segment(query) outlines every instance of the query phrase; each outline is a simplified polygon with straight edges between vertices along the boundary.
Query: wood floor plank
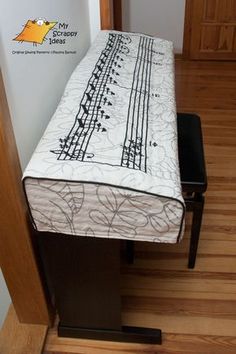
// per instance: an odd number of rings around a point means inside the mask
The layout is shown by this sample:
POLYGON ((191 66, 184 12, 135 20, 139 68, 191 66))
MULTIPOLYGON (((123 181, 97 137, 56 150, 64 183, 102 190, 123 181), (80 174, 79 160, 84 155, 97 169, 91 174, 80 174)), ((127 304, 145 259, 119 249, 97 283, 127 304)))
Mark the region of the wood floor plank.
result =
MULTIPOLYGON (((125 277, 122 291, 122 296, 131 296, 151 298, 154 304, 155 298, 163 298, 175 300, 175 299, 194 300, 200 300, 200 307, 203 302, 202 300, 215 302, 215 300, 220 301, 225 301, 225 305, 227 308, 229 300, 230 306, 229 304, 230 310, 232 304, 230 301, 235 301, 235 293, 236 291, 235 280, 211 279, 211 273, 208 278, 202 279, 197 278, 193 279, 179 278, 177 277, 169 279, 164 279, 157 276, 134 276, 128 275, 125 277), (139 286, 137 286, 137 281, 139 281, 139 286)), ((233 303, 234 307, 235 303, 233 303)))
POLYGON ((141 326, 149 328, 161 328, 164 333, 174 333, 204 335, 207 333, 208 335, 223 336, 230 336, 235 337, 236 335, 235 320, 227 319, 221 319, 209 317, 195 316, 180 316, 172 315, 174 316, 163 315, 152 313, 139 312, 135 311, 136 312, 125 312, 122 317, 124 323, 131 326, 141 326), (155 322, 155 326, 153 325, 155 322))
MULTIPOLYGON (((154 314, 157 316, 176 316, 177 318, 185 316, 190 317, 195 317, 195 316, 204 318, 233 320, 236 316, 236 300, 227 300, 229 301, 221 300, 206 299, 203 302, 202 299, 195 298, 189 299, 182 297, 183 298, 159 297, 156 293, 153 297, 151 296, 142 296, 141 297, 139 293, 138 296, 124 296, 122 300, 123 309, 124 313, 129 312, 139 312, 147 314, 154 314)), ((234 328, 234 336, 236 333, 236 328, 234 328)))
POLYGON ((125 324, 147 326, 163 329, 163 346, 101 342, 58 338, 55 329, 50 330, 45 347, 45 353, 67 354, 71 353, 96 354, 142 354, 213 354, 236 353, 236 162, 236 62, 192 62, 176 60, 176 86, 177 108, 179 112, 194 112, 200 115, 202 124, 208 179, 205 208, 197 260, 195 269, 190 271, 187 267, 191 214, 186 215, 186 230, 182 243, 174 245, 156 244, 137 242, 135 264, 130 266, 123 264, 122 271, 123 320, 125 324))
POLYGON ((184 354, 182 353, 191 354, 191 353, 198 354, 235 354, 236 339, 232 337, 224 336, 197 335, 169 334, 164 334, 162 346, 158 346, 138 344, 130 344, 96 341, 91 341, 67 338, 63 339, 58 338, 55 330, 51 330, 49 335, 50 337, 50 344, 48 344, 44 354, 74 353, 75 354, 184 354))

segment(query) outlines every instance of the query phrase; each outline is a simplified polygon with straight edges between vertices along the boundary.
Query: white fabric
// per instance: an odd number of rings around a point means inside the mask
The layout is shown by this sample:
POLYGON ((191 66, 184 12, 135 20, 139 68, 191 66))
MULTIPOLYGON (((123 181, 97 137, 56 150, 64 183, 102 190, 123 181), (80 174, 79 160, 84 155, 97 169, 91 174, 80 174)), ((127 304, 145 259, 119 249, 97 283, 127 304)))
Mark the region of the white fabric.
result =
POLYGON ((174 243, 179 241, 182 232, 184 208, 179 173, 173 61, 173 46, 171 42, 139 34, 110 31, 102 31, 85 57, 75 70, 66 87, 63 97, 24 173, 24 181, 25 189, 35 227, 40 231, 49 231, 75 235, 129 239, 174 243))

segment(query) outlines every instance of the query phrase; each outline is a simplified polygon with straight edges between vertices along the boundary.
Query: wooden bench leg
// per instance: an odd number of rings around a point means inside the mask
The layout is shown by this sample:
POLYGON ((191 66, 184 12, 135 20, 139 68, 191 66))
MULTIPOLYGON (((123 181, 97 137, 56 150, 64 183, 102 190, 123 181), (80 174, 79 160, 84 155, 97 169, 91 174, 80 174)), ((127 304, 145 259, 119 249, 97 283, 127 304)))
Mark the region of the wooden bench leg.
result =
MULTIPOLYGON (((193 215, 191 229, 190 243, 188 263, 188 268, 193 269, 195 265, 200 234, 204 204, 204 196, 199 193, 195 193, 194 197, 189 199, 185 199, 186 207, 187 211, 193 212, 193 215)), ((128 240, 126 243, 126 259, 128 264, 134 264, 134 241, 128 240)))
POLYGON ((191 209, 193 213, 193 216, 191 230, 190 244, 189 253, 188 268, 194 269, 195 265, 196 258, 197 252, 199 239, 202 220, 203 211, 204 205, 204 196, 200 194, 195 194, 195 195, 194 199, 190 202, 191 204, 191 209))

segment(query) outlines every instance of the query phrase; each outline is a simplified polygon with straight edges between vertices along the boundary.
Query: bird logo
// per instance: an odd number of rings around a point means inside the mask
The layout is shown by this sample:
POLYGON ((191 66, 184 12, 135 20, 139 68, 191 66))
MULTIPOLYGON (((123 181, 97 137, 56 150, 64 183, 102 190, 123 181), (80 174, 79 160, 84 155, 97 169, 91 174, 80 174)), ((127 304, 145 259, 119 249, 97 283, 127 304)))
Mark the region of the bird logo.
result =
POLYGON ((57 23, 58 22, 50 22, 42 18, 38 18, 33 20, 28 20, 23 29, 21 33, 16 36, 13 40, 20 42, 32 42, 34 46, 35 45, 44 43, 45 38, 48 33, 57 23))

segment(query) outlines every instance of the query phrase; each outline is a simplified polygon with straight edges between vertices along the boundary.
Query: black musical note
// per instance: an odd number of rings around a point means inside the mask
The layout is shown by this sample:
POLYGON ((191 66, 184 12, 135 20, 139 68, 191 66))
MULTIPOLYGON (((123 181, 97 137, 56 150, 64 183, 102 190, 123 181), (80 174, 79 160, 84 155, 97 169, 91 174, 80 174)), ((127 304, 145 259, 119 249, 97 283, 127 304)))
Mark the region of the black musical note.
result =
MULTIPOLYGON (((79 127, 84 128, 84 124, 82 120, 83 119, 78 119, 79 127)), ((88 112, 87 108, 86 111, 88 112)))
POLYGON ((157 147, 159 145, 155 142, 150 141, 149 144, 150 146, 157 147))
POLYGON ((87 153, 85 154, 86 158, 90 159, 94 157, 94 154, 92 153, 87 153))
POLYGON ((119 55, 117 55, 116 58, 117 59, 123 62, 125 60, 119 55))
POLYGON ((126 42, 124 38, 119 34, 109 35, 109 38, 107 42, 106 47, 102 52, 97 62, 89 80, 88 84, 81 102, 79 111, 75 119, 75 124, 67 137, 61 138, 58 145, 60 146, 60 151, 55 150, 55 154, 57 151, 59 160, 67 159, 83 161, 85 159, 91 159, 95 155, 86 153, 92 135, 94 131, 101 133, 107 133, 107 128, 103 126, 104 119, 108 120, 112 117, 106 112, 105 106, 112 106, 112 101, 111 97, 115 95, 115 93, 112 89, 112 87, 108 87, 109 83, 114 84, 118 84, 114 77, 119 76, 119 70, 122 66, 120 65, 123 60, 121 52, 119 53, 121 46, 123 51, 127 51, 126 42), (100 89, 97 87, 101 81, 100 89))
POLYGON ((93 75, 97 81, 99 78, 99 76, 95 73, 93 73, 93 75))
POLYGON ((103 104, 106 105, 106 103, 109 107, 110 106, 113 104, 109 101, 108 100, 106 96, 103 100, 103 104))
POLYGON ((89 93, 86 93, 87 98, 90 103, 92 100, 92 98, 89 93))
POLYGON ((59 140, 60 144, 58 145, 62 148, 67 148, 70 146, 67 144, 70 144, 72 140, 72 138, 67 136, 66 137, 62 139, 61 137, 59 140))
POLYGON ((81 106, 83 109, 85 114, 88 114, 89 112, 85 105, 86 104, 81 104, 81 106))

